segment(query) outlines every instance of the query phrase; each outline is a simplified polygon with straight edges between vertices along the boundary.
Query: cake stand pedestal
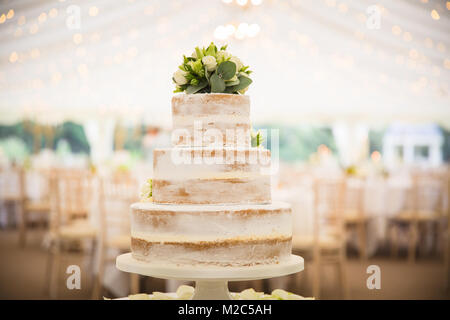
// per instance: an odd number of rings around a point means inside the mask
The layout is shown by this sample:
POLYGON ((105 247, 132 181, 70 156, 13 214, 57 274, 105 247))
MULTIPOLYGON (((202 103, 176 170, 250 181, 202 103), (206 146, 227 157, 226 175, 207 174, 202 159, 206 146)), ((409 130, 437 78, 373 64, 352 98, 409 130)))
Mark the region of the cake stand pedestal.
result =
POLYGON ((304 269, 304 261, 302 257, 293 255, 286 261, 272 265, 261 265, 241 267, 194 266, 169 264, 151 263, 141 261, 134 259, 130 253, 120 255, 116 259, 116 266, 119 270, 131 273, 136 273, 142 275, 165 279, 170 279, 195 281, 195 292, 192 300, 232 300, 228 288, 228 281, 239 281, 265 279, 287 275, 299 272, 304 269))

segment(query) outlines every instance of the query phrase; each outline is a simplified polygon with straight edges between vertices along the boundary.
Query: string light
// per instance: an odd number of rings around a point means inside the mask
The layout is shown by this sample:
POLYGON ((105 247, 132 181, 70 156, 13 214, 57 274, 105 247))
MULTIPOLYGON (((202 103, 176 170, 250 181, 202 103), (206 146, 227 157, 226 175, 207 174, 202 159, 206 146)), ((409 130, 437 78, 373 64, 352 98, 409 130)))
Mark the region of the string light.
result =
POLYGON ((93 6, 89 8, 89 15, 93 17, 97 16, 99 11, 99 9, 95 6, 93 6))
POLYGON ((14 17, 14 13, 15 14, 13 9, 10 9, 7 14, 6 17, 8 19, 12 19, 14 17))
POLYGON ((18 58, 18 56, 17 51, 16 53, 15 51, 11 53, 9 57, 9 61, 12 63, 13 63, 17 62, 18 58))
POLYGON ((379 162, 381 159, 381 155, 379 151, 373 151, 371 155, 371 159, 375 162, 379 162))
POLYGON ((237 28, 232 24, 229 24, 225 26, 220 25, 215 29, 214 33, 214 37, 221 40, 224 40, 234 35, 235 39, 241 40, 247 37, 255 37, 260 31, 260 26, 257 24, 253 24, 249 25, 249 24, 244 22, 239 24, 237 28))
POLYGON ((397 36, 400 35, 402 31, 400 27, 396 25, 395 24, 392 28, 392 33, 397 36))
POLYGON ((346 13, 348 10, 348 6, 344 3, 340 3, 338 7, 338 10, 343 13, 346 13))
POLYGON ((88 72, 88 68, 86 64, 81 64, 77 66, 78 73, 82 76, 86 76, 88 72))
POLYGON ((58 14, 58 10, 56 8, 52 8, 49 12, 49 17, 51 18, 55 18, 58 14))
POLYGON ((251 24, 248 29, 247 35, 250 37, 254 37, 260 32, 260 28, 258 24, 251 24))
POLYGON ((236 0, 237 4, 241 6, 245 6, 248 2, 248 0, 236 0))
POLYGON ((148 6, 144 9, 144 14, 147 15, 152 15, 154 13, 154 9, 153 6, 150 5, 148 6))
POLYGON ((336 0, 326 0, 326 5, 330 7, 335 7, 336 4, 336 0))
POLYGON ((450 69, 450 59, 445 58, 447 59, 444 60, 444 66, 446 69, 450 69))
POLYGON ((214 37, 218 39, 223 40, 227 38, 228 37, 227 32, 227 31, 226 27, 220 25, 215 29, 214 33, 214 37))
MULTIPOLYGON (((249 0, 236 0, 236 4, 242 7, 245 7, 249 4, 249 0)), ((250 3, 255 6, 258 6, 262 4, 262 0, 251 0, 250 3)), ((230 4, 234 1, 232 0, 222 0, 223 3, 228 4, 230 4)))
POLYGON ((78 33, 77 33, 73 35, 73 42, 77 45, 81 43, 83 39, 83 38, 82 34, 78 33))
POLYGON ((128 57, 132 58, 136 57, 138 53, 138 49, 135 47, 130 47, 127 51, 127 53, 126 53, 128 57))
POLYGON ((44 23, 47 19, 47 14, 44 12, 40 14, 38 18, 39 23, 44 23))
MULTIPOLYGON (((424 30, 425 37, 413 32, 405 32, 402 28, 407 26, 401 24, 401 22, 396 22, 403 27, 401 28, 397 25, 392 26, 392 33, 391 38, 394 39, 392 35, 399 36, 397 40, 410 42, 414 40, 418 42, 413 44, 419 46, 414 49, 411 49, 412 43, 408 45, 405 42, 404 45, 410 48, 404 48, 401 50, 402 54, 397 56, 395 52, 391 52, 392 54, 391 62, 395 67, 395 63, 403 65, 406 67, 406 64, 417 73, 421 70, 425 72, 429 78, 421 79, 416 78, 414 82, 418 88, 419 87, 424 84, 430 88, 435 84, 437 85, 445 85, 446 81, 447 72, 450 68, 450 62, 448 58, 444 59, 443 53, 448 52, 443 40, 434 37, 433 30, 424 30), (440 81, 434 80, 434 76, 441 76, 440 81), (434 62, 433 57, 437 59, 438 63, 434 62), (434 39, 426 38, 426 34, 434 39), (423 55, 430 53, 429 57, 423 55), (434 51, 425 49, 435 49, 434 51), (436 65, 433 65, 433 61, 436 65)), ((24 31, 26 34, 29 29, 31 34, 37 33, 43 27, 37 22, 42 23, 58 15, 58 10, 54 8, 49 10, 47 9, 46 13, 42 13, 36 18, 39 13, 38 10, 34 18, 27 15, 27 19, 20 11, 17 17, 17 26, 13 20, 10 23, 12 24, 8 32, 11 41, 16 40, 12 37, 20 37, 24 31), (19 26, 24 26, 20 28, 19 26)), ((216 36, 216 31, 219 30, 218 35, 222 37, 221 39, 233 38, 240 39, 245 39, 254 37, 260 33, 261 29, 259 25, 255 23, 252 24, 239 21, 235 21, 227 24, 227 20, 222 26, 218 26, 214 32, 214 36, 216 36)), ((122 60, 128 62, 130 58, 136 57, 138 51, 136 47, 129 47, 133 44, 127 44, 128 40, 138 36, 138 32, 134 33, 135 30, 126 30, 119 35, 125 37, 119 44, 121 53, 117 53, 118 50, 109 53, 109 57, 107 60, 113 63, 120 63, 122 60)), ((114 35, 108 34, 107 31, 91 29, 91 31, 100 31, 103 33, 83 33, 78 40, 74 34, 72 41, 76 44, 82 43, 82 46, 75 47, 75 54, 80 57, 83 57, 86 53, 86 48, 83 46, 89 43, 100 41, 100 35, 104 42, 108 42, 107 39, 110 39, 114 41, 114 35), (87 42, 83 44, 83 40, 90 40, 87 42), (89 38, 83 38, 83 36, 87 37, 89 38)), ((312 49, 317 50, 317 47, 314 47, 314 43, 310 43, 312 38, 311 39, 304 35, 300 35, 297 31, 290 39, 295 46, 293 50, 286 51, 286 56, 301 52, 295 50, 303 50, 306 56, 312 49), (304 49, 299 46, 301 45, 305 46, 304 49)), ((41 57, 40 49, 34 49, 30 51, 22 53, 15 52, 15 56, 10 52, 21 48, 14 47, 7 51, 5 60, 17 64, 13 67, 21 66, 20 63, 28 57, 35 59, 41 57), (10 53, 8 58, 8 51, 10 53)), ((370 41, 371 35, 370 31, 365 34, 364 27, 361 31, 354 31, 349 34, 362 42, 358 42, 358 47, 363 51, 365 43, 370 41)), ((342 18, 344 14, 339 14, 338 11, 343 12, 348 12, 349 6, 341 1, 329 0, 323 0, 322 5, 323 7, 324 3, 330 3, 337 11, 333 12, 342 18)), ((232 3, 235 10, 246 9, 251 5, 259 5, 263 2, 260 0, 249 0, 245 1, 246 8, 241 8, 236 6, 241 6, 237 1, 227 0, 223 0, 224 3, 232 3)), ((271 48, 274 45, 275 41, 281 41, 280 45, 287 48, 287 43, 282 41, 290 41, 286 39, 278 39, 274 40, 269 34, 268 36, 269 40, 266 41, 265 37, 261 39, 261 45, 263 48, 263 42, 268 43, 267 48, 271 48)), ((345 56, 340 56, 337 60, 342 66, 347 65, 351 66, 353 62, 357 62, 357 59, 353 60, 345 56)), ((98 59, 97 61, 103 62, 104 57, 100 56, 100 52, 89 51, 89 58, 98 59)), ((261 21, 257 21, 264 24, 268 30, 276 24, 272 21, 270 26, 267 21, 271 18, 267 17, 265 20, 264 15, 261 15, 261 21)), ((377 57, 386 59, 386 55, 379 52, 379 50, 372 50, 372 46, 368 46, 366 49, 374 54, 378 53, 377 57)), ((2 15, 0 12, 0 23, 5 23, 6 25, 8 19, 6 9, 2 15)), ((431 13, 433 20, 437 20, 441 19, 437 10, 441 13, 444 8, 440 7, 436 7, 436 13, 439 18, 435 19, 431 13)), ((290 12, 287 14, 292 14, 292 17, 301 17, 304 13, 295 12, 290 12)), ((210 35, 207 30, 200 35, 200 39, 204 39, 210 35)), ((49 68, 51 72, 56 70, 57 59, 54 64, 49 68)), ((147 6, 152 9, 145 10, 149 13, 153 14, 155 10, 153 6, 147 6)), ((299 1, 291 1, 286 8, 288 8, 296 3, 302 3, 299 1)), ((72 70, 75 65, 75 70, 79 69, 84 70, 84 67, 77 66, 78 62, 73 65, 72 70)), ((390 79, 394 79, 389 72, 386 76, 390 79)), ((361 21, 365 20, 367 16, 361 15, 361 21)), ((447 1, 446 5, 449 10, 450 5, 450 1, 447 1)), ((91 14, 92 6, 89 10, 89 16, 96 16, 91 14)), ((191 28, 185 28, 187 33, 196 31, 189 31, 191 28)), ((53 74, 46 75, 53 80, 53 74)), ((251 41, 247 44, 256 45, 256 43, 251 41)), ((59 78, 58 82, 61 81, 61 73, 59 73, 59 78)), ((224 9, 222 5, 222 9, 217 9, 217 13, 224 9)), ((433 23, 429 20, 429 25, 433 27, 433 23)), ((176 42, 176 39, 171 39, 168 41, 176 42)), ((381 82, 382 80, 382 76, 378 75, 381 82)), ((45 56, 45 59, 50 59, 49 57, 45 56)), ((36 67, 38 73, 40 68, 36 67)), ((44 50, 41 55, 44 57, 44 50)), ((158 10, 158 5, 154 7, 158 10)), ((432 7, 429 10, 426 14, 431 11, 432 7)), ((65 43, 60 46, 66 45, 68 43, 65 43)), ((325 73, 324 78, 328 77, 325 73)), ((47 77, 42 76, 43 80, 47 77)), ((45 32, 43 28, 41 33, 45 32)), ((63 74, 67 71, 61 71, 63 74)), ((351 5, 350 9, 354 9, 351 5)), ((310 37, 314 37, 312 33, 310 37)), ((33 47, 29 47, 28 51, 33 47)), ((98 14, 98 7, 97 9, 97 16, 98 14)), ((373 54, 372 59, 375 57, 373 54)), ((376 48, 375 44, 373 48, 376 48)), ((31 84, 31 81, 27 83, 31 84)))
POLYGON ((439 14, 436 10, 432 10, 431 13, 431 15, 432 19, 437 20, 441 19, 440 18, 440 15, 439 14))

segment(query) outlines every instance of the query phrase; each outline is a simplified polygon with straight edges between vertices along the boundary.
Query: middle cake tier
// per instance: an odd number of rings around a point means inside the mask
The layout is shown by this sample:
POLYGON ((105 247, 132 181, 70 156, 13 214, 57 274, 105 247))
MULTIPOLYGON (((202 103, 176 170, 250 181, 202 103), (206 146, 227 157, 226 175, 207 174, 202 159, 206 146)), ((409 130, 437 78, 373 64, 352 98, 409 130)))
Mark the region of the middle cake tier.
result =
POLYGON ((270 165, 270 151, 262 148, 239 149, 231 148, 216 149, 212 148, 167 148, 167 149, 154 149, 153 196, 153 202, 163 204, 262 204, 271 202, 270 165))

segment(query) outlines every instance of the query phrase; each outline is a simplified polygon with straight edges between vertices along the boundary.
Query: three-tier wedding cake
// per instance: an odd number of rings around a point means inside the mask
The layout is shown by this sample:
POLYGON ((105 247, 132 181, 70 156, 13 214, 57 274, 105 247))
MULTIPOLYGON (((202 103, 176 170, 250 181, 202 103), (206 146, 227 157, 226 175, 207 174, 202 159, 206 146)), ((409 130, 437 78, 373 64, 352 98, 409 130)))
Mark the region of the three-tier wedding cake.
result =
POLYGON ((196 264, 226 266, 248 266, 260 264, 274 264, 290 257, 292 232, 291 211, 289 204, 271 201, 270 165, 270 151, 260 146, 251 147, 250 121, 250 98, 242 94, 251 82, 248 77, 248 67, 244 67, 237 58, 228 54, 223 46, 220 51, 212 44, 206 49, 197 49, 191 57, 185 58, 180 73, 173 75, 178 91, 187 91, 172 97, 173 138, 173 148, 154 149, 153 178, 144 193, 142 201, 131 206, 131 250, 134 258, 152 263, 196 264))

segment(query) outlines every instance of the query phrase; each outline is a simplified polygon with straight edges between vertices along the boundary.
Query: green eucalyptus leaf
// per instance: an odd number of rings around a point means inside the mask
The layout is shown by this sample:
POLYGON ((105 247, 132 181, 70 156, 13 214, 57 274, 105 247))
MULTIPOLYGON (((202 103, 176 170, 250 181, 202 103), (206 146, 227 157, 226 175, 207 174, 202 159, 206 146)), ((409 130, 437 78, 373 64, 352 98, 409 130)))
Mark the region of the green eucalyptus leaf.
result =
POLYGON ((236 73, 236 65, 234 62, 230 61, 225 61, 218 65, 217 72, 220 77, 224 80, 228 80, 232 78, 236 73))
POLYGON ((216 72, 210 77, 211 88, 211 92, 216 93, 220 93, 224 92, 226 86, 225 85, 225 81, 221 78, 220 78, 216 72))
POLYGON ((238 85, 240 82, 240 81, 238 78, 237 80, 231 81, 226 81, 225 83, 227 87, 238 85))
POLYGON ((187 95, 188 94, 192 94, 197 92, 201 90, 207 86, 208 84, 208 82, 203 80, 204 81, 200 81, 198 85, 189 85, 186 90, 187 95))
POLYGON ((210 77, 209 74, 207 70, 207 66, 204 66, 204 71, 205 77, 209 84, 210 81, 210 77))
POLYGON ((238 85, 227 87, 226 90, 227 93, 232 93, 237 92, 246 88, 252 83, 252 80, 249 78, 245 76, 240 76, 238 78, 240 82, 238 85))

